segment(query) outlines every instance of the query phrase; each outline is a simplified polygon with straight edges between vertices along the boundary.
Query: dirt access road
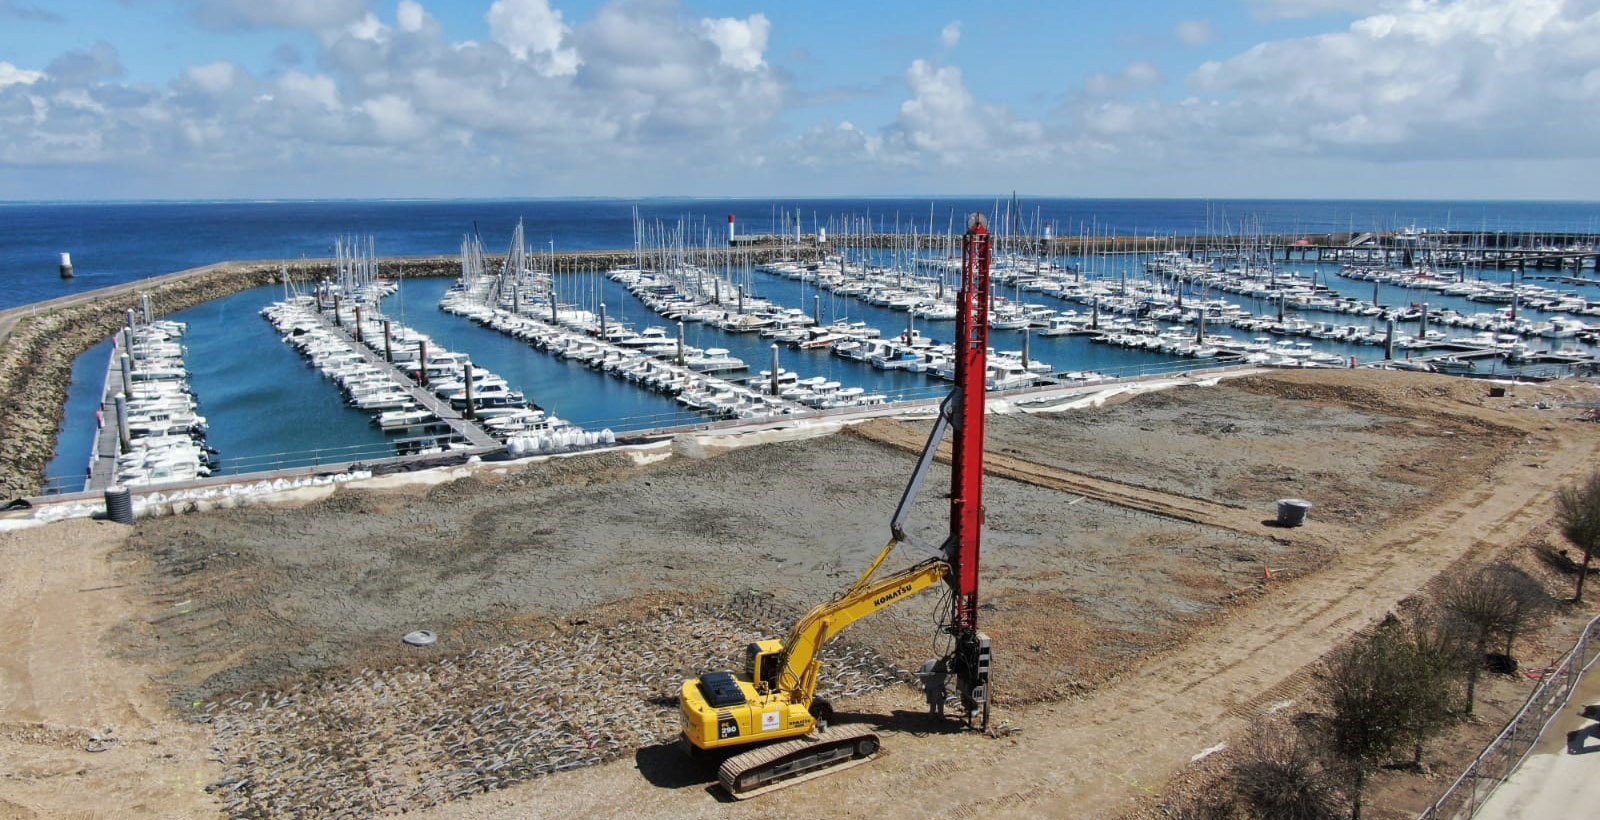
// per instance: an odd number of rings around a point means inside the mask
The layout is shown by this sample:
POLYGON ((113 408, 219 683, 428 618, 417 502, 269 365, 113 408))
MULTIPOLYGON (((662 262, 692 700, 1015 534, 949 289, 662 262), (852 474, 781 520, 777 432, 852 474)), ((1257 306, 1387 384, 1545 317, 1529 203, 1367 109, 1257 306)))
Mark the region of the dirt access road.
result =
POLYGON ((0 533, 0 631, 8 642, 0 657, 0 787, 0 820, 198 817, 215 816, 215 804, 203 790, 222 770, 206 758, 211 733, 204 727, 175 720, 164 693, 150 685, 148 663, 115 659, 110 643, 136 603, 129 599, 129 585, 118 576, 127 567, 112 561, 111 553, 125 542, 128 528, 106 522, 74 521, 50 526, 52 547, 40 549, 38 540, 0 533))
MULTIPOLYGON (((638 468, 579 458, 410 493, 343 493, 301 510, 215 513, 141 523, 132 536, 113 525, 82 522, 0 536, 0 628, 24 638, 0 674, 0 752, 33 768, 0 782, 0 818, 76 816, 216 817, 231 787, 200 791, 226 772, 263 774, 263 749, 299 740, 335 755, 353 737, 341 793, 371 791, 347 816, 374 816, 395 805, 427 818, 793 817, 882 815, 886 799, 905 817, 1115 817, 1131 810, 1190 762, 1305 686, 1308 663, 1418 590, 1453 561, 1515 542, 1547 518, 1550 492, 1590 467, 1600 438, 1595 428, 1531 404, 1593 396, 1583 384, 1516 389, 1511 399, 1486 403, 1482 384, 1401 374, 1292 373, 1147 396, 1093 411, 993 418, 986 590, 988 628, 1006 639, 996 670, 1009 698, 997 715, 1023 731, 997 740, 927 731, 916 693, 883 677, 879 658, 906 669, 926 653, 926 606, 861 625, 843 712, 885 728, 887 752, 874 764, 742 804, 723 804, 708 787, 713 777, 658 742, 671 707, 611 714, 597 701, 561 693, 563 709, 649 723, 650 732, 608 726, 606 739, 645 744, 607 763, 537 778, 465 800, 418 801, 417 770, 459 765, 434 747, 397 744, 374 723, 411 708, 436 709, 463 690, 473 717, 523 707, 503 692, 528 677, 494 678, 491 667, 580 668, 573 684, 586 693, 627 677, 631 704, 657 702, 680 668, 717 662, 693 657, 661 663, 672 647, 731 646, 773 618, 698 612, 673 620, 685 600, 721 599, 734 588, 770 589, 774 611, 792 611, 834 588, 871 552, 912 460, 893 427, 638 468), (1289 534, 1259 526, 1278 494, 1316 498, 1313 525, 1289 534), (104 720, 124 720, 170 759, 128 742, 100 754, 76 748, 104 720), (444 647, 429 655, 407 654, 392 639, 421 620, 439 625, 444 647), (191 714, 191 700, 230 711, 209 741, 165 703, 191 714), (1286 571, 1263 586, 1261 563, 1286 571), (75 657, 102 671, 77 675, 75 657)), ((313 781, 324 765, 280 753, 286 784, 313 781)), ((299 816, 325 804, 260 802, 270 816, 299 816)), ((531 723, 504 719, 513 736, 480 733, 490 744, 517 739, 531 723)), ((918 508, 921 521, 940 515, 936 498, 918 508)), ((416 727, 393 728, 415 745, 416 727)))

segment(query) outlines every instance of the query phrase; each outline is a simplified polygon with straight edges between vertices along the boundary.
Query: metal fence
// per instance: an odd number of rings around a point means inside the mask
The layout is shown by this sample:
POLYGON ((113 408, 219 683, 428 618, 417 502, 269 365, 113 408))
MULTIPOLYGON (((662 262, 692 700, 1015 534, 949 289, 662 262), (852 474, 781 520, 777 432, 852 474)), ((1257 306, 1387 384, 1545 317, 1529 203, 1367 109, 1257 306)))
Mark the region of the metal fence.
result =
POLYGON ((1546 672, 1524 706, 1500 733, 1436 802, 1419 816, 1419 820, 1467 820, 1475 816, 1497 787, 1513 773, 1540 737, 1547 725, 1567 704, 1572 692, 1588 669, 1600 655, 1600 616, 1588 623, 1571 651, 1557 664, 1546 672))

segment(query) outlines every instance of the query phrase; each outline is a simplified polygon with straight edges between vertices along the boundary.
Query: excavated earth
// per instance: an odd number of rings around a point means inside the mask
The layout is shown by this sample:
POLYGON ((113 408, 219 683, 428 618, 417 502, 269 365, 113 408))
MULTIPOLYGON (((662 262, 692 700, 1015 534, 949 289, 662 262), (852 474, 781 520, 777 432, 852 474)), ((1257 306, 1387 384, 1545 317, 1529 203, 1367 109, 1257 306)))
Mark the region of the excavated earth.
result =
MULTIPOLYGON (((1 577, 27 577, 42 556, 77 550, 115 579, 114 600, 82 649, 127 674, 147 675, 145 720, 155 736, 208 735, 211 748, 179 803, 147 815, 262 817, 373 817, 407 810, 463 818, 495 806, 500 816, 625 816, 642 807, 603 794, 644 792, 656 816, 714 815, 692 797, 714 778, 671 751, 677 682, 706 669, 735 668, 745 642, 780 633, 798 613, 846 587, 886 541, 888 518, 910 474, 927 422, 876 421, 831 436, 649 463, 610 452, 487 470, 427 489, 345 490, 298 509, 251 508, 141 521, 129 534, 111 524, 54 526, 0 536, 1 577), (412 629, 434 630, 438 642, 419 649, 398 640, 412 629), (492 804, 462 798, 485 791, 506 796, 492 804)), ((1586 383, 1514 388, 1508 398, 1489 399, 1481 383, 1412 374, 1341 371, 1257 375, 1133 396, 1095 409, 990 416, 981 622, 997 643, 996 710, 1019 719, 1139 683, 1140 667, 1225 632, 1233 613, 1267 604, 1277 584, 1318 584, 1322 568, 1366 559, 1382 546, 1374 534, 1471 491, 1488 491, 1498 469, 1590 436, 1562 407, 1595 397, 1586 383), (1293 496, 1316 504, 1305 528, 1268 527, 1276 499, 1293 496)), ((890 732, 928 733, 907 669, 940 652, 940 594, 932 591, 855 626, 830 650, 823 678, 844 719, 868 720, 890 732)), ((70 816, 80 797, 44 788, 46 777, 0 783, 0 817, 70 816)), ((912 517, 923 541, 941 538, 948 472, 938 464, 912 517)), ((0 623, 28 635, 59 601, 12 591, 0 603, 0 623), (21 600, 46 611, 26 621, 21 600)), ((51 725, 48 695, 34 687, 27 709, 7 703, 0 725, 51 725)), ((0 670, 25 682, 50 651, 22 639, 23 662, 0 670)), ((886 789, 907 775, 891 750, 877 769, 886 789)), ((88 761, 137 775, 138 761, 105 756, 88 761)), ((0 752, 29 754, 30 742, 0 733, 0 752)), ((1026 764, 1070 780, 1041 749, 1026 764)), ((901 567, 922 557, 901 545, 889 564, 901 567)), ((910 751, 919 741, 908 735, 890 741, 910 751)), ((758 811, 784 813, 782 797, 758 811)))

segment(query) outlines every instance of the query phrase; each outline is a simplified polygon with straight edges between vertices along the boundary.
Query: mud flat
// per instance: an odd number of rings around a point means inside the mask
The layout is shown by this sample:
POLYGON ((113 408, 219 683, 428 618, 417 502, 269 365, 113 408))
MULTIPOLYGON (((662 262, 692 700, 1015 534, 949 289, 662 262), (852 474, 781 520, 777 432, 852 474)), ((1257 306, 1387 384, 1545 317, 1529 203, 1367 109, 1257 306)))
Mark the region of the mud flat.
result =
MULTIPOLYGON (((103 548, 119 578, 113 627, 74 650, 146 676, 138 690, 166 707, 150 722, 170 733, 210 730, 216 758, 184 795, 230 817, 293 817, 319 805, 354 818, 408 810, 429 817, 711 817, 727 811, 704 792, 712 777, 669 750, 674 685, 686 673, 734 665, 744 641, 781 632, 797 613, 845 587, 887 538, 887 520, 915 460, 898 438, 920 438, 926 423, 874 422, 898 426, 646 464, 612 452, 492 469, 427 489, 341 489, 325 500, 293 510, 242 509, 144 521, 103 548), (432 647, 406 647, 399 636, 419 627, 439 633, 432 647)), ((933 775, 952 793, 909 800, 907 815, 1110 816, 1250 715, 1254 704, 1291 695, 1301 668, 1463 554, 1540 522, 1550 488, 1590 464, 1600 436, 1562 407, 1597 395, 1583 383, 1514 388, 1506 399, 1487 399, 1483 384, 1411 374, 1334 372, 1278 374, 1147 395, 1097 409, 990 419, 991 477, 987 484, 982 624, 996 639, 998 716, 1028 729, 1007 741, 931 733, 904 672, 937 652, 939 595, 930 593, 851 628, 827 666, 842 719, 871 722, 891 734, 889 756, 841 778, 836 788, 912 794, 933 775), (1276 497, 1292 494, 1318 502, 1308 526, 1290 531, 1264 526, 1276 497)), ((27 577, 37 555, 78 550, 71 530, 53 526, 6 535, 4 578, 27 577)), ((912 517, 927 541, 943 532, 942 467, 912 517)), ((33 684, 53 663, 40 643, 36 656, 0 669, 5 692, 33 684)), ((749 816, 794 816, 804 787, 740 806, 749 816)), ((0 618, 26 633, 32 616, 0 597, 0 618)), ((33 789, 22 803, 50 817, 47 793, 33 789)))

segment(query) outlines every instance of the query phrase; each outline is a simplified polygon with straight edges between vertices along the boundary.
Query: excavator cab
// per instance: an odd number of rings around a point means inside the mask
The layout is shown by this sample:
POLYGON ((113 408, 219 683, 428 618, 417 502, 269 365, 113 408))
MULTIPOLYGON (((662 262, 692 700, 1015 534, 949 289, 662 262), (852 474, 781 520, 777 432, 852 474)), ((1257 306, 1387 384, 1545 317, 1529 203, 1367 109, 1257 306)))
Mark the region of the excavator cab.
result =
POLYGON ((782 642, 773 638, 749 643, 746 648, 746 660, 745 675, 758 692, 768 693, 776 690, 781 669, 781 658, 783 647, 782 642))

